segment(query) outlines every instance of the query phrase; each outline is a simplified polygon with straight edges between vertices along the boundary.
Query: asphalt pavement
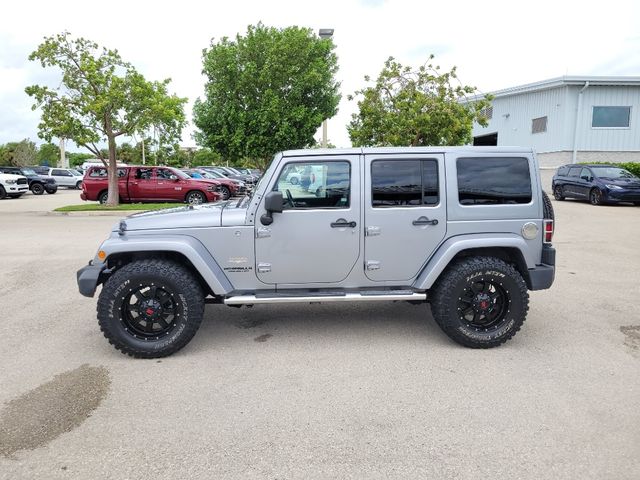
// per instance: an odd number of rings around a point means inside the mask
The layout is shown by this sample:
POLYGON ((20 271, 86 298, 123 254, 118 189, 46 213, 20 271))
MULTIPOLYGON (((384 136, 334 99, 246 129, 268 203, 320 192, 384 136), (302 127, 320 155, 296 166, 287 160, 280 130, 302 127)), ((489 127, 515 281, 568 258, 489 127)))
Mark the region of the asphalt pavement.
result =
MULTIPOLYGON (((427 307, 406 304, 288 305, 236 309, 217 305, 207 306, 204 323, 192 342, 176 355, 160 360, 135 360, 118 353, 103 337, 96 322, 95 301, 78 294, 74 272, 88 261, 117 218, 85 214, 67 215, 49 213, 56 206, 80 202, 77 191, 60 190, 56 195, 0 201, 0 306, 0 479, 173 479, 177 478, 360 479, 636 479, 640 478, 640 254, 640 206, 596 206, 574 201, 556 202, 557 281, 550 290, 531 293, 530 313, 521 331, 503 347, 484 351, 465 349, 450 341, 434 323, 427 307)), ((547 191, 551 172, 543 171, 547 191)))

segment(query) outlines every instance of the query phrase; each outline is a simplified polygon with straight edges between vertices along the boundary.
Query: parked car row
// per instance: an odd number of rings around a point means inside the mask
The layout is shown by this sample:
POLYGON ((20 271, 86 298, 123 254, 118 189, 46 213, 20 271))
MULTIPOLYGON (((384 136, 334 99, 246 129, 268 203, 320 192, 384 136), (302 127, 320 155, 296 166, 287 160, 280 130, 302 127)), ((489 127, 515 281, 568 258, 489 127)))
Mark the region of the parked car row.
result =
POLYGON ((571 164, 559 167, 552 180, 552 189, 555 199, 560 201, 569 198, 587 200, 594 205, 600 205, 611 203, 629 202, 640 206, 640 179, 629 171, 614 165, 595 164, 591 165, 581 165, 571 164))
MULTIPOLYGON (((44 193, 52 194, 56 193, 58 189, 58 185, 54 179, 50 177, 45 177, 40 175, 31 167, 0 166, 0 173, 5 174, 21 176, 27 179, 28 188, 34 195, 41 195, 44 193)), ((9 191, 10 194, 18 197, 24 193, 13 192, 9 191)), ((6 188, 2 188, 6 191, 6 188)))
MULTIPOLYGON (((198 204, 217 201, 223 199, 223 195, 220 190, 222 184, 216 180, 206 179, 194 179, 182 171, 171 167, 143 166, 126 166, 118 168, 118 186, 120 202, 124 203, 139 202, 185 202, 191 204, 198 204)), ((101 203, 106 203, 108 198, 108 179, 106 166, 93 166, 88 169, 83 180, 81 196, 82 200, 97 201, 101 203)))

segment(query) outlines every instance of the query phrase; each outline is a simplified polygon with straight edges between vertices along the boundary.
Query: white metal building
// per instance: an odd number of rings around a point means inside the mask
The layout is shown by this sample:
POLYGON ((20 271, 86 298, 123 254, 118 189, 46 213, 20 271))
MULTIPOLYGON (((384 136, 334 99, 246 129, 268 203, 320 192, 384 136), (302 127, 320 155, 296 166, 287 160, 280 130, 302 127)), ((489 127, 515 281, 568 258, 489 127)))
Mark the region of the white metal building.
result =
POLYGON ((535 148, 542 166, 555 166, 567 163, 601 161, 613 162, 640 161, 640 77, 608 77, 566 76, 493 92, 492 106, 486 112, 489 122, 487 128, 475 124, 473 129, 474 145, 525 146, 535 148))

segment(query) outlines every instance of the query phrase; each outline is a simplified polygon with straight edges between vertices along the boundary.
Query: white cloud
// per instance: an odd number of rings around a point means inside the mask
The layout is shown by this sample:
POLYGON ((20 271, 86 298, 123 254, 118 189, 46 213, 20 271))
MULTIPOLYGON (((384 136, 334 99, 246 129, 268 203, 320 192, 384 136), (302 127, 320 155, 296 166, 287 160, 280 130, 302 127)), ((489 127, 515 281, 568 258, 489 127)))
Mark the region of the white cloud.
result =
MULTIPOLYGON (((611 0, 605 5, 542 0, 534 3, 504 2, 450 2, 427 2, 416 0, 329 0, 310 3, 297 1, 275 1, 198 2, 191 0, 176 2, 137 2, 114 0, 107 5, 74 0, 65 2, 31 1, 13 2, 3 6, 3 16, 8 19, 0 28, 0 143, 27 137, 36 138, 38 117, 30 108, 31 101, 24 93, 24 87, 43 78, 41 68, 25 58, 44 37, 67 29, 77 36, 84 36, 110 48, 116 48, 149 79, 173 78, 172 91, 190 99, 190 103, 203 92, 204 79, 201 74, 201 53, 212 37, 234 36, 259 21, 277 27, 296 25, 314 28, 333 28, 339 59, 343 98, 338 115, 329 121, 329 139, 338 146, 349 146, 346 125, 356 108, 355 102, 347 102, 346 95, 362 87, 364 75, 376 76, 386 58, 392 55, 402 62, 417 65, 425 61, 429 53, 435 53, 437 62, 445 69, 457 64, 461 81, 489 91, 567 74, 619 75, 640 75, 640 63, 637 59, 639 22, 638 5, 632 0, 611 0)), ((193 145, 188 128, 183 137, 184 144, 193 145)))

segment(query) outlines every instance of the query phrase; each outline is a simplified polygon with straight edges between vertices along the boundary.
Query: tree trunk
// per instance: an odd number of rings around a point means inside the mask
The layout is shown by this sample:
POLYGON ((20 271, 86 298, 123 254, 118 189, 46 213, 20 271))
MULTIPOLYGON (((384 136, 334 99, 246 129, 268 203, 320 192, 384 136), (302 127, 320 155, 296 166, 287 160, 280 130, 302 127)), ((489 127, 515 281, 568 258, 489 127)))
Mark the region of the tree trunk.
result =
POLYGON ((117 170, 116 151, 116 146, 115 137, 109 136, 108 137, 109 157, 108 168, 108 193, 107 206, 117 206, 119 203, 119 194, 117 170))

